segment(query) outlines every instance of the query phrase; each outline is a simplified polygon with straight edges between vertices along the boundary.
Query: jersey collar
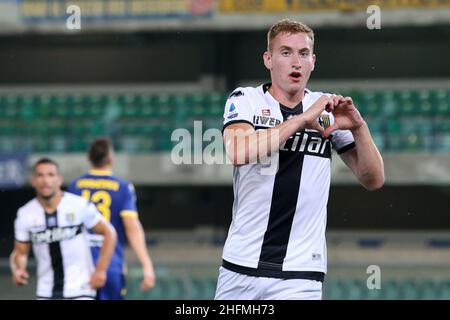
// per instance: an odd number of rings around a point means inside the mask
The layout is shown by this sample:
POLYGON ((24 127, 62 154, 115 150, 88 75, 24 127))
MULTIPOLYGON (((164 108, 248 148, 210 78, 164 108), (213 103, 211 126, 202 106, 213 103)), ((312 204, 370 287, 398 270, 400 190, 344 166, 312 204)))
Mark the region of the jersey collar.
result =
POLYGON ((91 169, 89 172, 89 174, 99 176, 110 176, 112 175, 112 171, 110 170, 103 170, 95 169, 91 169))
POLYGON ((299 104, 293 108, 288 108, 290 107, 285 106, 279 102, 272 96, 268 90, 271 86, 273 84, 269 83, 266 83, 262 85, 262 89, 264 94, 268 94, 272 100, 276 101, 279 105, 282 110, 293 114, 302 113, 303 111, 303 103, 302 103, 305 99, 310 91, 309 89, 305 88, 303 100, 299 102, 299 104))

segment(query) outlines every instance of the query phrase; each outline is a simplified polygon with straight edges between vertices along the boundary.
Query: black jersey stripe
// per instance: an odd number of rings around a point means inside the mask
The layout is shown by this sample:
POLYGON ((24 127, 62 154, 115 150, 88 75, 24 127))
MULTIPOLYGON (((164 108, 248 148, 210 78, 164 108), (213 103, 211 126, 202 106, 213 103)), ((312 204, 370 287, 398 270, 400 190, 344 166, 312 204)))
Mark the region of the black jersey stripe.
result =
MULTIPOLYGON (((60 242, 58 241, 56 242, 52 242, 48 244, 49 248, 49 252, 53 271, 53 279, 52 298, 59 299, 63 298, 64 286, 64 268, 62 255, 61 250, 60 242)), ((57 212, 55 212, 50 214, 46 213, 46 224, 48 229, 52 228, 57 226, 57 212)))
MULTIPOLYGON (((284 259, 285 259, 290 235, 297 204, 303 164, 304 154, 299 152, 293 152, 280 150, 279 155, 279 168, 275 177, 268 223, 264 237, 258 265, 258 269, 274 270, 281 271, 284 259)), ((285 120, 293 113, 286 112, 282 106, 279 106, 285 120)), ((296 110, 297 115, 302 112, 302 106, 296 110)))

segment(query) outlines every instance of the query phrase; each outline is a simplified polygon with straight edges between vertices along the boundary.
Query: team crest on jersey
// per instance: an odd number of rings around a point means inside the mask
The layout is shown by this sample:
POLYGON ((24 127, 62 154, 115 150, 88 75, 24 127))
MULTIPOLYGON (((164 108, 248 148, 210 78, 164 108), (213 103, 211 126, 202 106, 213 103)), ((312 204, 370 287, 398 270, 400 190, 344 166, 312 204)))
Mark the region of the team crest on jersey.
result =
POLYGON ((318 121, 319 121, 319 124, 325 129, 329 127, 330 125, 330 119, 329 115, 325 114, 321 114, 318 121))
POLYGON ((68 212, 65 216, 67 222, 72 223, 74 222, 75 218, 75 213, 71 212, 69 214, 68 212))

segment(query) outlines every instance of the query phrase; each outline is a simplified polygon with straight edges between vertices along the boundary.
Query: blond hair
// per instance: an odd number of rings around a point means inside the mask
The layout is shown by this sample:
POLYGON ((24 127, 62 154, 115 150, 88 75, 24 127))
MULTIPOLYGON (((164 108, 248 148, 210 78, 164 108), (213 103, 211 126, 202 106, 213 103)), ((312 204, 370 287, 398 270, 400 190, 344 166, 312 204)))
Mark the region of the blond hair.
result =
POLYGON ((273 40, 278 34, 282 33, 293 34, 302 33, 306 33, 312 41, 312 45, 314 46, 314 33, 312 29, 306 25, 300 22, 295 21, 288 19, 283 19, 272 25, 267 34, 267 50, 271 51, 271 44, 273 40))

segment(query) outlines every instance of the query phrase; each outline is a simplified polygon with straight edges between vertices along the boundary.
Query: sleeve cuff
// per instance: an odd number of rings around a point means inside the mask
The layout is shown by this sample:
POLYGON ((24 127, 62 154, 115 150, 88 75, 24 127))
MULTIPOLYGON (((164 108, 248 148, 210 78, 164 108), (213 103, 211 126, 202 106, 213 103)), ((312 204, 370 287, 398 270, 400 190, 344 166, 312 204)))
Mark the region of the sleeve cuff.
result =
POLYGON ((226 124, 225 123, 222 129, 222 134, 226 128, 227 127, 230 125, 238 123, 246 123, 250 125, 254 128, 255 128, 252 122, 245 120, 235 120, 228 122, 226 124))
POLYGON ((337 153, 340 154, 344 153, 354 148, 355 147, 355 143, 354 142, 350 142, 352 143, 348 144, 345 146, 337 150, 337 153))
POLYGON ((138 213, 136 211, 128 210, 124 210, 120 212, 120 216, 123 217, 139 218, 138 217, 138 213))
POLYGON ((26 244, 31 243, 31 240, 20 240, 16 238, 15 237, 15 241, 16 241, 20 243, 25 243, 26 244))

